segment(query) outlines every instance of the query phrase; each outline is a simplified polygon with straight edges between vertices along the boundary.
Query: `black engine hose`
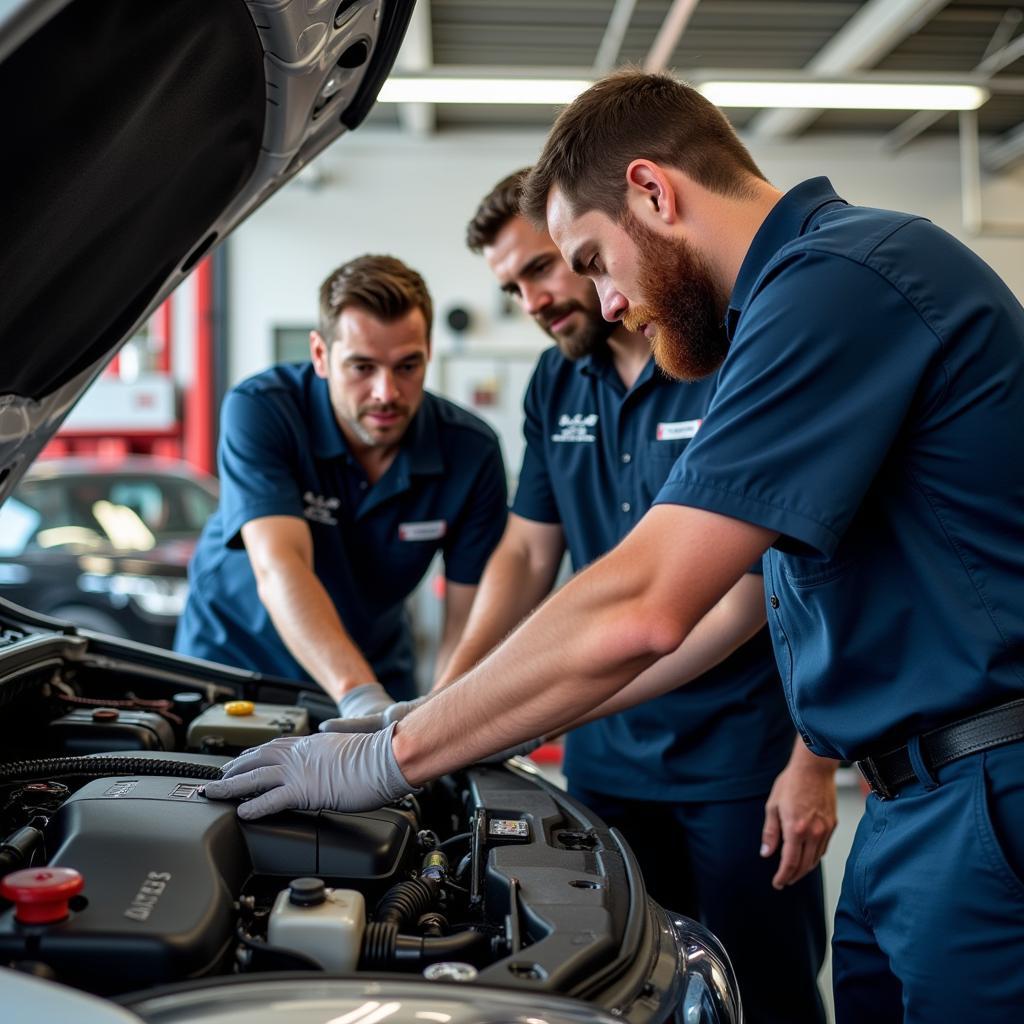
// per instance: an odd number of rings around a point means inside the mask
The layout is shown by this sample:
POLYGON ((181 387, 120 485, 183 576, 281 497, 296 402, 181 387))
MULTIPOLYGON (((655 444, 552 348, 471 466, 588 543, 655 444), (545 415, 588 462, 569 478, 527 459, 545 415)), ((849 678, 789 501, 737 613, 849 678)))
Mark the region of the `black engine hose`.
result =
POLYGON ((366 970, 392 968, 396 966, 421 966, 453 959, 479 964, 486 963, 490 952, 491 938, 487 933, 470 930, 443 937, 422 937, 399 934, 397 925, 392 922, 369 922, 364 933, 359 968, 366 970))
POLYGON ((378 903, 374 913, 375 920, 382 923, 392 923, 397 927, 416 921, 422 914, 433 908, 437 901, 439 889, 438 884, 432 880, 416 878, 398 882, 387 891, 378 903))
POLYGON ((44 838, 42 831, 30 824, 17 830, 0 842, 0 876, 28 865, 36 849, 41 846, 44 838))
POLYGON ((137 775, 164 776, 193 779, 220 780, 222 772, 219 767, 172 760, 141 758, 126 756, 82 757, 51 758, 0 763, 0 785, 36 779, 53 779, 72 776, 79 777, 107 777, 117 775, 137 775))

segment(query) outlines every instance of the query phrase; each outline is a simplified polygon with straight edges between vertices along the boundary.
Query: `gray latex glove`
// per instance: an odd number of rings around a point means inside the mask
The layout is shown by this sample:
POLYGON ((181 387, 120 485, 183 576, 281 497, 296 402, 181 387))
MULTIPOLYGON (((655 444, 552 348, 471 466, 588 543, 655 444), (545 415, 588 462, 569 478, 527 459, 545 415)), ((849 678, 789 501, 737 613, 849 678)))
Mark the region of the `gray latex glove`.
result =
POLYGON ((390 705, 396 703, 379 682, 368 682, 345 692, 337 703, 339 714, 342 718, 352 718, 366 716, 384 711, 390 705))
POLYGON ((401 720, 428 700, 430 693, 409 701, 391 702, 381 710, 359 716, 344 715, 340 718, 328 719, 320 724, 319 731, 330 733, 367 733, 379 731, 401 720))
POLYGON ((343 811, 358 811, 378 808, 416 790, 402 775, 392 749, 393 725, 379 732, 347 735, 317 735, 298 737, 280 737, 244 752, 224 766, 222 780, 205 784, 204 793, 210 799, 251 798, 238 806, 239 818, 252 819, 289 809, 329 809, 343 811))

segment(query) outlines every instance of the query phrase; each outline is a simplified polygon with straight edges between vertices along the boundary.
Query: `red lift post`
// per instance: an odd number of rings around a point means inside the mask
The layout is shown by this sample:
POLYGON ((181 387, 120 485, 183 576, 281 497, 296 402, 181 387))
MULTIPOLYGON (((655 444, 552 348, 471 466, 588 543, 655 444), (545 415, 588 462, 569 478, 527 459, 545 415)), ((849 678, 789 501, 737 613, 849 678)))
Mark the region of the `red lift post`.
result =
POLYGON ((215 473, 214 367, 215 363, 214 340, 214 287, 212 258, 208 255, 195 268, 196 292, 196 313, 193 354, 192 381, 186 393, 184 407, 183 455, 187 462, 208 473, 215 473))

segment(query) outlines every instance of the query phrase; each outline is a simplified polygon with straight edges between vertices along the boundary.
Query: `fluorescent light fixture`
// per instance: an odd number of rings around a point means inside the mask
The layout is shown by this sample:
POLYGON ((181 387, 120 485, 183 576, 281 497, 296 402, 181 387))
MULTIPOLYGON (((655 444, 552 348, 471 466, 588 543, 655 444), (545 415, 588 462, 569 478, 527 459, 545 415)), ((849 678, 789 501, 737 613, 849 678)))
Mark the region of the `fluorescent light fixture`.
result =
POLYGON ((400 77, 387 79, 378 97, 378 102, 395 103, 475 104, 568 104, 593 83, 587 80, 569 79, 400 77))
MULTIPOLYGON (((735 81, 714 81, 701 82, 696 88, 710 100, 721 107, 898 110, 973 110, 985 103, 990 95, 986 89, 973 85, 864 82, 846 83, 829 82, 735 81)), ((424 77, 400 76, 387 79, 382 88, 377 101, 388 103, 560 105, 569 103, 593 83, 585 79, 424 77)))
POLYGON ((746 81, 707 81, 698 86, 699 91, 716 105, 724 107, 837 109, 892 110, 928 110, 953 111, 978 109, 989 97, 988 91, 978 86, 937 84, 746 81))

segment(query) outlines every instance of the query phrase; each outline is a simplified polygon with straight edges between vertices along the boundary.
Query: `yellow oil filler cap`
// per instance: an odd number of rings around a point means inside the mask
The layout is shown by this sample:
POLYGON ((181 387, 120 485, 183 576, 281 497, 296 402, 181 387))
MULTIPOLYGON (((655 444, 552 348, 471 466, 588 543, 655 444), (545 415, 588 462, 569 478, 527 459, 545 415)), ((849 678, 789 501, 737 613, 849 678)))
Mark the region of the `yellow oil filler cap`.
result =
POLYGON ((237 700, 224 703, 224 709, 225 713, 230 716, 240 717, 252 715, 255 710, 255 703, 245 700, 237 700))

